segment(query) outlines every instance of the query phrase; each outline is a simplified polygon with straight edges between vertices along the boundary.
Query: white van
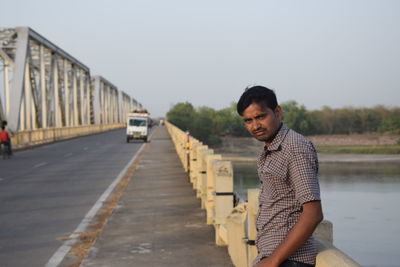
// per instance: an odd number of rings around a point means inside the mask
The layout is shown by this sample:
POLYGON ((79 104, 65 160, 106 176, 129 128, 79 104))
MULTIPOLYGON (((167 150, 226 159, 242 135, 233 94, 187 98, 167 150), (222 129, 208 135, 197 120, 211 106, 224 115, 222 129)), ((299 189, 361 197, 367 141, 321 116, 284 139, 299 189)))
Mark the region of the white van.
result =
POLYGON ((129 113, 128 116, 127 120, 126 139, 128 144, 131 139, 140 139, 146 142, 148 141, 148 137, 149 129, 150 118, 148 113, 129 113))

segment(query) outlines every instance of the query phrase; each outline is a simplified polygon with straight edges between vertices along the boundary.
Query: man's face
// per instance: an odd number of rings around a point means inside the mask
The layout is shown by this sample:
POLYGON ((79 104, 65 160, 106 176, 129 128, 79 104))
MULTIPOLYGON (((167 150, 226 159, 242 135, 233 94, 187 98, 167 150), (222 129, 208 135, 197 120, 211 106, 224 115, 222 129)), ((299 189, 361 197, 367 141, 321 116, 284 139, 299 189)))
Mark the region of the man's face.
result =
POLYGON ((266 142, 267 146, 270 142, 270 139, 277 131, 280 125, 281 121, 282 114, 280 106, 277 106, 274 111, 265 105, 256 103, 252 103, 245 109, 242 116, 244 123, 245 127, 250 134, 258 140, 261 141, 266 142))

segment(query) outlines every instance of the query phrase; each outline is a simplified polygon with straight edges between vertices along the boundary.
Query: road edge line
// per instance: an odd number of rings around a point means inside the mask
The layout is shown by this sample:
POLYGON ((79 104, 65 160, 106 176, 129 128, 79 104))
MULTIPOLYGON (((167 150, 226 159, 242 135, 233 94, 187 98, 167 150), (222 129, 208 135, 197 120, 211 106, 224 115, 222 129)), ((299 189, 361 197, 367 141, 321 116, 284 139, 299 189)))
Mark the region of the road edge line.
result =
MULTIPOLYGON (((103 193, 85 216, 81 222, 78 226, 68 238, 68 240, 64 242, 64 244, 59 247, 46 263, 45 267, 57 267, 64 259, 71 249, 72 245, 77 242, 79 236, 79 232, 84 232, 90 224, 97 213, 103 206, 103 204, 114 190, 118 183, 124 176, 130 167, 135 161, 142 152, 147 143, 143 143, 137 152, 124 168, 118 175, 110 185, 103 193)), ((150 141, 155 131, 154 130, 149 137, 150 141)))

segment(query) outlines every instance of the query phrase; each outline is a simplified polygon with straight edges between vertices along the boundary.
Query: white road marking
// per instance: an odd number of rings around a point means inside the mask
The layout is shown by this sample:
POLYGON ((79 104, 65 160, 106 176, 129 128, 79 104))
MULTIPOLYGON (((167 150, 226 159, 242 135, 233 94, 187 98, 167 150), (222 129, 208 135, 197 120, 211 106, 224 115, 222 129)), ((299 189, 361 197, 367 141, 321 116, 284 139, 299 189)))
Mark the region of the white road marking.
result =
POLYGON ((85 216, 81 222, 71 235, 69 236, 69 240, 65 241, 63 245, 55 252, 46 264, 45 267, 55 267, 59 265, 70 250, 72 245, 77 242, 80 233, 85 231, 96 214, 108 197, 112 192, 118 183, 123 177, 127 171, 130 166, 131 166, 143 149, 145 144, 142 144, 138 151, 128 163, 115 179, 113 182, 100 197, 89 211, 85 216))
POLYGON ((88 147, 84 147, 85 152, 87 149, 88 151, 88 147))
POLYGON ((72 153, 68 153, 64 155, 64 157, 68 157, 72 156, 72 153))
POLYGON ((34 165, 33 168, 38 168, 44 166, 48 164, 47 162, 41 162, 41 163, 34 165))

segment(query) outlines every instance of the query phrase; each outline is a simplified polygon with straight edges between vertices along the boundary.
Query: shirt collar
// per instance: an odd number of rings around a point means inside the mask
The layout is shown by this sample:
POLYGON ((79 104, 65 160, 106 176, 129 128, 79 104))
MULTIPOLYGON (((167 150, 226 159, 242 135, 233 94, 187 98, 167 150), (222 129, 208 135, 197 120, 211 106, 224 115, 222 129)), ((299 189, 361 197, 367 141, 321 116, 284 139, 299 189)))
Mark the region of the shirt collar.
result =
POLYGON ((276 151, 281 149, 281 144, 283 141, 289 129, 283 122, 278 132, 269 146, 264 148, 265 151, 276 151))

